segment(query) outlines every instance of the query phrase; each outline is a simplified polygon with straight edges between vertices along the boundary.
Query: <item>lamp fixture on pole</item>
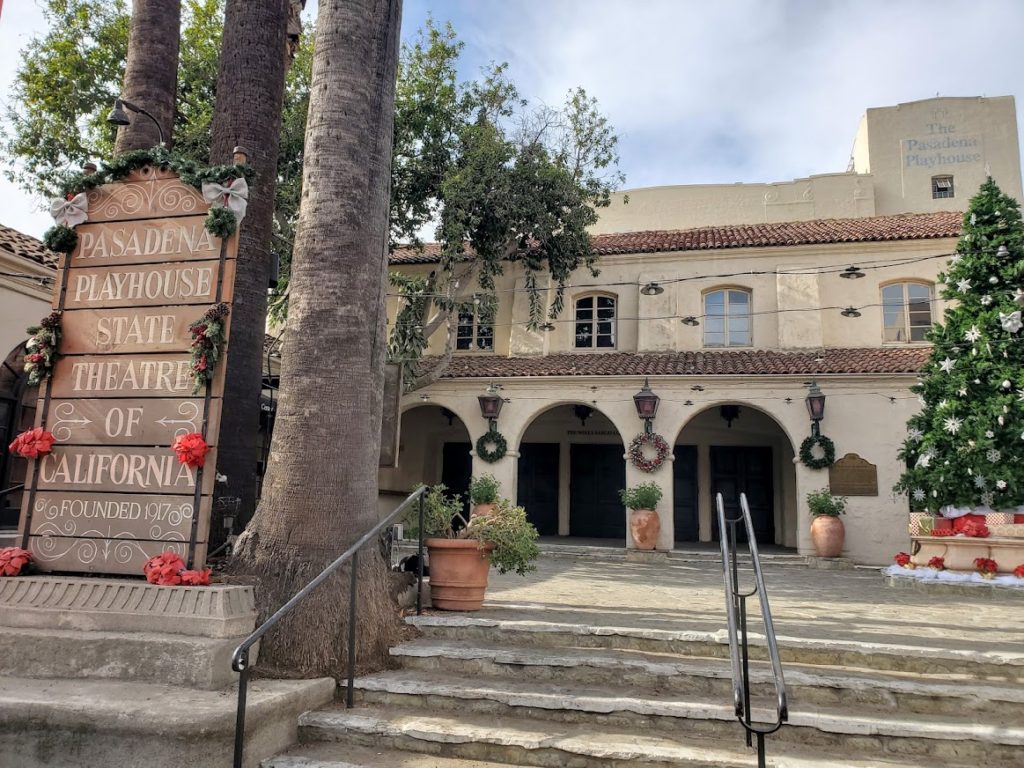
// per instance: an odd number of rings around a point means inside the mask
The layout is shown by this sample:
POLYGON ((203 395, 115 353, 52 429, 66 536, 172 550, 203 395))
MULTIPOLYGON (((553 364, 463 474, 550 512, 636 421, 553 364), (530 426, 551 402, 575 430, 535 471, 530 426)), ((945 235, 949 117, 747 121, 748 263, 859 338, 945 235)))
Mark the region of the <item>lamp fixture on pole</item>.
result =
POLYGON ((156 118, 146 110, 119 97, 115 99, 113 108, 109 113, 106 119, 109 124, 120 126, 126 126, 131 124, 131 120, 126 111, 126 109, 145 116, 152 120, 158 131, 159 141, 160 145, 164 145, 165 141, 163 130, 156 118))
POLYGON ((656 415, 660 401, 660 397, 653 392, 650 387, 648 378, 645 378, 644 384, 640 391, 633 396, 635 406, 638 417, 645 421, 645 433, 651 433, 652 429, 652 422, 656 415))
POLYGON ((820 430, 819 423, 824 418, 826 396, 823 394, 816 381, 812 381, 809 385, 808 392, 805 401, 810 418, 812 422, 812 435, 816 437, 820 435, 820 430))

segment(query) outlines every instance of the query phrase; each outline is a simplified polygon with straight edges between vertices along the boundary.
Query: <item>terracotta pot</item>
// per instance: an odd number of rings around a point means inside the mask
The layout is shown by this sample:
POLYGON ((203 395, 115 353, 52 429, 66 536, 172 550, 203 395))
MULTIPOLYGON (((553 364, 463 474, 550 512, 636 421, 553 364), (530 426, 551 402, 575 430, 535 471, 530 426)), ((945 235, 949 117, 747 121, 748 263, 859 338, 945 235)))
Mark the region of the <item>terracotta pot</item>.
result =
POLYGON ((443 610, 473 611, 481 608, 487 584, 490 565, 487 555, 493 550, 493 545, 485 544, 482 548, 478 541, 470 539, 452 539, 430 538, 425 543, 428 549, 430 574, 431 602, 433 607, 443 610))
POLYGON ((477 504, 472 508, 471 517, 486 517, 490 515, 496 507, 496 503, 489 503, 477 504))
POLYGON ((810 530, 812 542, 819 557, 837 557, 841 555, 845 536, 845 529, 841 519, 837 516, 818 515, 813 518, 810 530))
POLYGON ((640 509, 638 510, 630 510, 629 517, 630 530, 636 549, 645 550, 655 550, 660 530, 660 520, 655 510, 647 509, 640 509))

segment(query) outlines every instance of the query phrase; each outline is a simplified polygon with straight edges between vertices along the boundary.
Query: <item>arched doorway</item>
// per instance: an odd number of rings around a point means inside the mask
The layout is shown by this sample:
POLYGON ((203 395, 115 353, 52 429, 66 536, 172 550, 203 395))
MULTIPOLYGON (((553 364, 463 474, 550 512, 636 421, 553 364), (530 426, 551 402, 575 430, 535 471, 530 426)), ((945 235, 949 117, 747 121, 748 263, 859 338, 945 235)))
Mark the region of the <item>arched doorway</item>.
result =
POLYGON ((397 467, 379 471, 381 493, 395 496, 399 501, 421 483, 431 485, 443 482, 450 494, 457 494, 465 498, 472 472, 471 442, 469 432, 461 418, 451 410, 441 405, 427 404, 415 406, 403 412, 401 418, 397 467))
POLYGON ((718 540, 719 535, 714 500, 717 493, 722 494, 727 514, 733 515, 738 511, 740 493, 746 493, 757 543, 767 545, 796 546, 796 513, 794 453, 789 437, 775 419, 760 409, 743 403, 721 403, 703 410, 691 418, 679 433, 674 446, 675 460, 673 464, 675 539, 677 543, 718 540))
POLYGON ((540 412, 527 427, 520 442, 517 481, 518 494, 517 503, 526 509, 528 516, 542 536, 568 536, 585 539, 610 539, 625 543, 625 516, 618 491, 625 487, 625 464, 623 443, 619 432, 610 420, 593 406, 580 403, 569 403, 555 406, 540 412))
POLYGON ((6 448, 16 435, 34 425, 38 391, 38 387, 29 387, 24 369, 25 347, 20 343, 6 358, 0 366, 0 525, 0 531, 16 529, 19 521, 22 496, 20 488, 24 481, 27 470, 27 460, 11 455, 6 448))

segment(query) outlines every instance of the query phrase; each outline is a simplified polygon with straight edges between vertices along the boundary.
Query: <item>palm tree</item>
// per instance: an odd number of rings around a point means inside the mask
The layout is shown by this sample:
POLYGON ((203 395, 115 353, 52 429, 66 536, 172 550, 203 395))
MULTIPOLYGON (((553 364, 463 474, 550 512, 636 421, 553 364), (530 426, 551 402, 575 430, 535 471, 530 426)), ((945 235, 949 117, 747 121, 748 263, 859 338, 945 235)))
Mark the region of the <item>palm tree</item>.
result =
POLYGON ((124 99, 150 113, 160 127, 159 131, 153 121, 138 114, 130 123, 119 129, 115 146, 115 154, 138 149, 148 149, 159 144, 161 129, 168 147, 171 143, 175 112, 181 7, 180 0, 133 0, 128 53, 122 92, 124 99))
MULTIPOLYGON (((320 0, 305 153, 303 196, 291 271, 289 316, 281 368, 281 391, 268 471, 259 508, 235 550, 239 567, 262 577, 261 602, 275 590, 283 597, 296 590, 375 523, 386 337, 385 295, 390 171, 401 0, 320 0)), ((342 627, 346 610, 337 585, 322 590, 292 624, 266 640, 260 657, 306 673, 335 673, 343 656, 342 627)), ((360 660, 385 653, 396 615, 390 608, 379 554, 371 546, 360 560, 367 576, 360 581, 360 660)))
MULTIPOLYGON (((247 213, 241 228, 231 323, 231 348, 228 354, 224 398, 232 407, 224 409, 220 430, 217 469, 228 480, 218 488, 219 494, 240 499, 239 510, 244 524, 256 506, 257 452, 267 293, 269 283, 276 174, 278 160, 287 59, 290 0, 227 0, 212 131, 212 163, 230 163, 236 146, 244 147, 256 176, 251 188, 247 213)), ((219 520, 212 520, 211 543, 214 547, 224 532, 219 520)))

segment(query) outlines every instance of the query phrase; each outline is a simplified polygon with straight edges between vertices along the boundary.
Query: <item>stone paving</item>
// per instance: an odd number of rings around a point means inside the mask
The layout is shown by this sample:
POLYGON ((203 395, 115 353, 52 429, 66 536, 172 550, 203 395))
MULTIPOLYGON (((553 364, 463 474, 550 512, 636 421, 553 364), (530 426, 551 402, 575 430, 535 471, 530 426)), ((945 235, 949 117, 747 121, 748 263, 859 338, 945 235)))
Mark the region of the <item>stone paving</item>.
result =
MULTIPOLYGON (((878 568, 823 570, 800 565, 774 565, 769 562, 763 568, 777 636, 905 645, 942 646, 947 648, 1024 652, 1024 592, 981 587, 974 591, 891 587, 878 568)), ((669 560, 662 564, 637 563, 591 555, 577 558, 541 556, 536 571, 524 577, 491 573, 485 608, 474 615, 484 618, 514 619, 659 629, 713 631, 725 629, 724 590, 720 563, 712 558, 695 558, 691 561, 669 560)), ((761 632, 760 621, 751 622, 751 632, 761 632)))

